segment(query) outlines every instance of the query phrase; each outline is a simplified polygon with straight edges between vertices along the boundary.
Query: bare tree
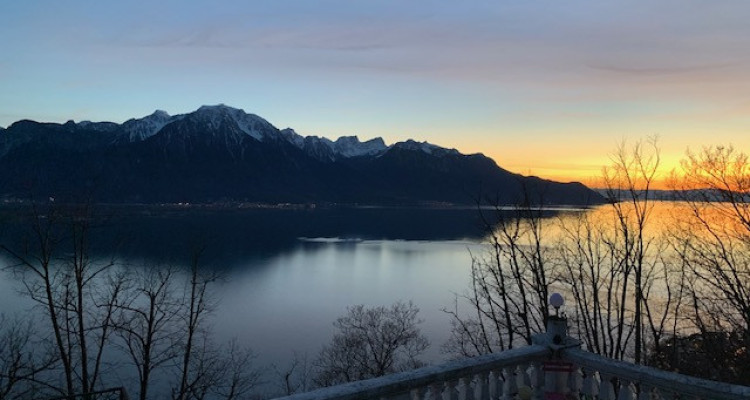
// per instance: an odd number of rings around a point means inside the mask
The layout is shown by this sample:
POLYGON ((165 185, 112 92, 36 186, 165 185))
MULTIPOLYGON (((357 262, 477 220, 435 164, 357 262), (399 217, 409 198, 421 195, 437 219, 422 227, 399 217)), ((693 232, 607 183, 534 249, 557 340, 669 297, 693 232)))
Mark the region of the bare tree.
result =
POLYGON ((681 229, 675 229, 675 241, 684 264, 695 279, 690 289, 693 304, 695 324, 703 332, 719 330, 750 332, 750 163, 746 154, 729 147, 708 147, 697 153, 689 152, 681 167, 681 173, 676 182, 676 187, 689 211, 680 215, 681 229))
POLYGON ((189 358, 188 373, 182 376, 186 376, 184 389, 180 388, 184 392, 177 392, 186 399, 203 400, 215 388, 218 386, 225 371, 222 370, 222 358, 219 356, 218 351, 207 335, 200 334, 192 336, 192 344, 189 355, 182 354, 183 359, 189 358))
POLYGON ((144 400, 148 398, 149 387, 154 370, 163 366, 178 357, 181 333, 175 325, 181 306, 175 293, 175 271, 171 268, 144 268, 137 271, 134 278, 128 282, 127 296, 118 306, 119 310, 115 326, 117 335, 121 340, 121 345, 130 358, 138 373, 139 399, 144 400))
POLYGON ((101 289, 99 284, 108 279, 107 275, 114 264, 111 260, 94 260, 90 259, 89 238, 96 218, 89 204, 69 206, 60 206, 51 202, 47 204, 33 204, 29 223, 30 231, 21 247, 15 249, 4 245, 0 246, 15 262, 11 267, 20 277, 26 294, 44 309, 45 317, 50 326, 55 349, 62 368, 64 383, 59 393, 71 396, 77 393, 88 393, 98 386, 101 376, 102 357, 112 331, 113 305, 121 294, 119 287, 101 289))
MULTIPOLYGON (((649 274, 649 248, 653 243, 653 238, 647 235, 647 226, 654 207, 652 189, 658 173, 661 159, 656 137, 644 142, 640 141, 629 147, 623 142, 611 157, 611 165, 603 170, 603 178, 608 197, 610 197, 616 223, 616 234, 613 245, 616 250, 617 263, 616 267, 623 275, 620 304, 618 337, 622 337, 626 324, 626 308, 630 303, 634 309, 630 318, 634 324, 634 362, 641 363, 644 344, 643 336, 644 330, 644 288, 646 284, 643 276, 649 274), (633 279, 633 288, 629 287, 631 275, 633 279), (632 303, 628 298, 632 293, 632 303)), ((621 349, 627 343, 619 342, 615 345, 621 349)))
POLYGON ((201 257, 205 249, 201 247, 194 251, 191 258, 189 278, 184 290, 181 302, 184 307, 179 315, 180 327, 184 333, 183 341, 180 346, 179 384, 173 390, 173 399, 182 400, 193 398, 203 398, 214 381, 209 375, 213 374, 215 370, 212 366, 219 361, 214 357, 209 357, 212 350, 207 337, 205 322, 214 306, 208 290, 210 285, 218 279, 218 274, 201 269, 201 257))
POLYGON ((226 344, 220 351, 221 359, 219 366, 220 378, 211 391, 217 396, 222 399, 228 400, 243 399, 250 397, 253 391, 260 382, 261 373, 254 365, 254 360, 256 356, 250 349, 241 347, 235 339, 226 344))
POLYGON ((72 362, 68 347, 64 337, 64 331, 60 318, 58 295, 55 289, 61 284, 62 274, 54 268, 53 263, 62 241, 61 224, 62 215, 58 212, 58 208, 51 206, 43 207, 33 202, 31 212, 28 237, 23 241, 22 247, 18 250, 12 249, 3 243, 2 250, 7 253, 15 263, 9 267, 19 275, 29 297, 43 307, 51 326, 55 345, 64 372, 65 386, 62 393, 73 395, 75 391, 72 362))
POLYGON ((0 399, 24 399, 33 397, 37 393, 43 392, 48 388, 48 384, 44 379, 44 375, 55 368, 57 364, 56 354, 35 337, 33 325, 31 319, 22 320, 18 317, 12 320, 0 313, 0 399))
POLYGON ((307 354, 301 354, 294 351, 292 360, 286 367, 282 369, 275 365, 273 367, 275 375, 278 377, 277 382, 282 396, 288 396, 296 393, 308 391, 312 388, 312 377, 313 373, 311 363, 308 362, 307 354))
POLYGON ((697 153, 689 151, 679 170, 674 173, 672 183, 681 207, 675 217, 677 224, 671 229, 672 245, 685 277, 684 290, 688 298, 686 307, 689 311, 691 325, 685 324, 683 334, 676 333, 662 341, 660 351, 653 353, 655 364, 664 369, 678 369, 684 373, 741 384, 748 384, 748 350, 750 342, 750 163, 746 154, 731 147, 704 147, 697 153))
MULTIPOLYGON (((565 291, 572 297, 573 314, 569 316, 579 335, 590 351, 615 359, 624 359, 630 357, 631 342, 638 324, 632 323, 634 318, 632 272, 624 256, 628 253, 622 249, 625 243, 619 222, 613 225, 612 216, 618 221, 617 213, 607 206, 596 210, 575 215, 569 214, 559 220, 560 233, 556 247, 556 271, 565 291)), ((663 239, 650 237, 649 253, 644 256, 644 273, 642 281, 644 321, 642 327, 648 335, 650 345, 660 342, 665 335, 674 331, 683 297, 682 291, 684 275, 679 269, 671 266, 673 260, 663 250, 663 239)))
POLYGON ((632 353, 637 363, 642 360, 642 350, 645 346, 644 334, 649 333, 649 342, 659 342, 672 321, 669 317, 676 307, 675 297, 669 292, 666 302, 656 299, 661 292, 657 282, 669 278, 667 262, 659 257, 664 244, 648 231, 654 205, 651 190, 657 175, 660 159, 657 143, 655 139, 629 146, 622 144, 612 157, 612 165, 604 170, 604 183, 612 205, 598 209, 596 221, 587 213, 578 215, 566 214, 555 220, 543 209, 543 196, 531 193, 511 212, 500 204, 494 203, 492 218, 480 207, 488 232, 488 252, 472 256, 471 287, 463 298, 469 303, 469 313, 459 313, 458 301, 454 309, 446 312, 452 315, 452 336, 445 348, 456 355, 472 356, 511 348, 519 343, 530 343, 532 334, 542 331, 548 314, 547 299, 551 288, 573 295, 574 321, 590 349, 613 358, 624 358, 632 353))
POLYGON ((138 377, 139 398, 143 400, 151 397, 149 388, 156 369, 171 367, 177 378, 172 394, 177 399, 201 399, 209 397, 233 399, 246 397, 258 381, 258 371, 252 367, 253 353, 232 343, 224 347, 217 347, 210 340, 210 328, 206 322, 215 306, 208 289, 219 276, 200 267, 202 249, 194 253, 185 285, 180 285, 182 277, 172 268, 152 267, 126 271, 109 259, 91 256, 90 238, 99 221, 89 204, 59 206, 51 202, 43 205, 34 203, 30 213, 29 234, 19 247, 0 243, 0 250, 8 254, 13 263, 8 267, 19 276, 25 292, 44 312, 43 326, 48 326, 55 369, 40 376, 36 370, 52 365, 40 357, 18 359, 28 346, 28 342, 21 342, 17 330, 10 331, 8 360, 16 359, 0 377, 9 393, 20 391, 19 382, 32 382, 52 393, 64 396, 88 396, 101 388, 105 373, 105 353, 119 347, 132 362, 138 377))
POLYGON ((512 348, 520 343, 531 343, 533 333, 541 331, 548 314, 547 299, 552 278, 549 247, 543 243, 545 239, 545 211, 541 205, 534 205, 528 200, 533 196, 527 195, 524 202, 509 209, 496 202, 492 206, 489 212, 479 203, 478 209, 487 230, 487 250, 479 254, 472 254, 471 287, 466 295, 461 297, 469 303, 469 314, 461 314, 457 300, 454 310, 444 310, 452 316, 451 338, 444 348, 448 352, 462 356, 474 356, 512 348))
MULTIPOLYGON (((183 395, 185 399, 201 400, 209 398, 213 398, 229 400, 252 398, 252 392, 258 384, 261 376, 260 371, 254 366, 253 362, 255 355, 250 349, 239 346, 236 340, 232 340, 223 346, 216 346, 207 334, 195 335, 190 359, 189 372, 183 395)), ((178 396, 180 393, 175 391, 178 396)))
POLYGON ((321 386, 327 386, 375 377, 419 367, 424 364, 417 357, 425 351, 429 344, 426 338, 419 330, 418 309, 413 303, 398 302, 389 307, 380 306, 368 308, 363 305, 356 305, 349 308, 347 314, 337 319, 334 324, 337 330, 330 343, 324 347, 315 362, 316 374, 314 381, 321 386))
POLYGON ((624 296, 622 291, 627 288, 627 276, 619 262, 616 242, 611 239, 610 225, 599 220, 595 214, 583 213, 575 216, 570 215, 560 219, 561 233, 556 249, 560 269, 557 273, 572 297, 571 306, 574 311, 570 317, 579 335, 590 351, 615 359, 622 359, 625 355, 625 343, 632 334, 633 325, 622 329, 622 325, 628 320, 627 310, 623 306, 624 296))

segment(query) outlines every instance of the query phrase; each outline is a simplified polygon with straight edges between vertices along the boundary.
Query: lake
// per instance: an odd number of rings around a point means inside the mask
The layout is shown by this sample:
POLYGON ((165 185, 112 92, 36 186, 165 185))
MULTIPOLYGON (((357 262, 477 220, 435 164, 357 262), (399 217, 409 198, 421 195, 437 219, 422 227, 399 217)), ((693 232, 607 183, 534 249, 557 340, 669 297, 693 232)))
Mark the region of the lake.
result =
MULTIPOLYGON (((214 285, 214 295, 219 302, 211 325, 216 338, 220 342, 234 338, 258 353, 257 366, 276 365, 283 367, 291 360, 294 352, 314 358, 333 333, 332 323, 352 305, 389 305, 396 301, 413 301, 420 309, 421 327, 431 344, 424 361, 437 362, 447 357, 440 350, 449 335, 450 317, 441 309, 453 307, 456 295, 465 292, 470 282, 471 253, 481 253, 486 230, 476 209, 411 209, 387 208, 271 209, 219 210, 194 207, 115 207, 102 210, 105 223, 92 234, 92 253, 99 259, 115 259, 122 268, 158 268, 165 265, 184 266, 185 278, 191 253, 198 247, 205 249, 201 259, 204 266, 221 272, 224 278, 214 285)), ((13 289, 18 283, 6 273, 0 281, 0 300, 5 313, 21 310, 28 306, 28 299, 20 299, 13 289)), ((3 240, 19 245, 22 229, 6 217, 3 240)), ((550 216, 579 209, 549 211, 550 216)))

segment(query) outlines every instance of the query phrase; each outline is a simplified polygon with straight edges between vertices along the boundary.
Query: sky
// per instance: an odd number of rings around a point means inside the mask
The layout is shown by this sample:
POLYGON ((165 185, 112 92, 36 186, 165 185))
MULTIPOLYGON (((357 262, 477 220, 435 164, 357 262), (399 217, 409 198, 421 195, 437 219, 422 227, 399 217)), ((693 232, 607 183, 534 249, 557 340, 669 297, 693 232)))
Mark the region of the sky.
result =
POLYGON ((0 11, 0 127, 21 119, 55 122, 88 120, 122 122, 161 109, 173 114, 190 112, 205 104, 226 104, 261 116, 279 128, 291 127, 301 134, 333 138, 353 134, 364 140, 380 136, 388 143, 414 138, 469 153, 482 152, 510 171, 560 180, 592 182, 618 145, 657 136, 665 172, 673 167, 688 149, 730 144, 750 152, 750 12, 750 1, 648 0, 611 1, 507 0, 454 2, 418 0, 319 0, 187 1, 1 0, 0 11))

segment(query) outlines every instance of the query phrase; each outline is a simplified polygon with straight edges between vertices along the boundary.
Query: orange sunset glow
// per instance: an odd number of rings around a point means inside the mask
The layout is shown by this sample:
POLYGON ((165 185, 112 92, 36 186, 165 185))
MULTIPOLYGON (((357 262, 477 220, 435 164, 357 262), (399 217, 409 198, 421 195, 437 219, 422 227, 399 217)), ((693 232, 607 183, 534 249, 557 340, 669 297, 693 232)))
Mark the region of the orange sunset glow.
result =
POLYGON ((447 6, 431 2, 332 3, 318 7, 283 7, 274 4, 252 5, 232 1, 224 7, 169 1, 146 5, 67 2, 39 9, 30 2, 13 2, 0 6, 4 16, 0 88, 0 127, 22 119, 65 123, 68 119, 118 122, 164 109, 173 115, 188 112, 204 104, 228 104, 263 117, 279 128, 291 127, 301 134, 332 138, 356 134, 362 141, 380 136, 389 144, 408 139, 425 141, 467 153, 485 153, 507 170, 559 180, 593 182, 618 144, 659 136, 663 175, 674 169, 687 150, 724 144, 750 150, 750 62, 745 55, 750 47, 750 7, 741 2, 713 4, 691 0, 678 6, 665 0, 645 4, 570 2, 540 5, 486 2, 447 6))

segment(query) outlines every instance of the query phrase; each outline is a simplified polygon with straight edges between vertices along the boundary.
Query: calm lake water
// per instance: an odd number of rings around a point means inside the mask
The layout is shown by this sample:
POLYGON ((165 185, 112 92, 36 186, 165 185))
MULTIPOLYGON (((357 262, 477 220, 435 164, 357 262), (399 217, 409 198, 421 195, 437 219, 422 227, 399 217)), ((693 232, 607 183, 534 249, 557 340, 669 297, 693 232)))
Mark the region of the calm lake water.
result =
POLYGON ((478 245, 471 241, 427 241, 367 240, 358 243, 334 242, 303 243, 283 253, 260 260, 248 261, 244 268, 237 268, 221 288, 221 309, 216 318, 217 331, 226 336, 236 335, 244 342, 253 345, 264 359, 276 362, 291 357, 292 350, 314 354, 331 337, 333 320, 346 313, 346 307, 354 304, 389 305, 397 300, 412 301, 421 309, 422 327, 433 345, 428 358, 435 361, 440 358, 439 347, 447 338, 449 319, 440 309, 451 306, 455 293, 467 289, 470 258, 468 249, 478 245))
MULTIPOLYGON (((235 338, 258 353, 257 365, 287 365, 295 352, 314 358, 333 333, 332 322, 354 304, 389 305, 398 300, 414 302, 420 309, 421 327, 432 344, 424 359, 433 362, 446 358, 439 349, 449 336, 450 318, 441 309, 453 307, 455 296, 469 288, 471 253, 480 253, 485 230, 475 209, 392 209, 378 208, 307 210, 272 209, 231 211, 224 210, 135 208, 106 210, 109 221, 92 236, 92 251, 96 257, 114 258, 125 268, 158 268, 165 265, 186 266, 193 250, 199 247, 206 248, 202 261, 205 266, 222 272, 225 278, 214 286, 214 293, 219 302, 212 325, 217 341, 235 338)), ((0 280, 0 300, 3 312, 10 313, 27 308, 28 300, 19 298, 13 289, 19 284, 5 273, 0 280)), ((11 243, 22 237, 14 223, 5 221, 3 238, 11 243)))

